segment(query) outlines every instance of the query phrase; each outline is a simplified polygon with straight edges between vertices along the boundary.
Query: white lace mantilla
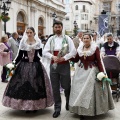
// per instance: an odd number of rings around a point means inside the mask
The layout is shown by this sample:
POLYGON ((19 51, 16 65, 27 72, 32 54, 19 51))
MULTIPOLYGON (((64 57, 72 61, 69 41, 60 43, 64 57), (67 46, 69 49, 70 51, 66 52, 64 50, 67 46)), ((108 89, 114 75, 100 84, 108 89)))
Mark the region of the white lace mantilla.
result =
POLYGON ((27 42, 28 37, 27 36, 23 37, 23 38, 20 43, 19 49, 22 50, 31 51, 33 49, 38 49, 42 48, 41 40, 36 36, 33 38, 36 40, 35 44, 31 45, 30 46, 27 42))
POLYGON ((90 50, 87 51, 83 51, 84 44, 80 45, 79 46, 77 50, 78 53, 80 57, 85 56, 83 55, 88 56, 90 56, 94 54, 97 47, 97 45, 93 43, 91 43, 91 45, 90 50))
POLYGON ((41 47, 40 42, 36 41, 36 43, 32 45, 27 44, 27 42, 25 41, 21 41, 21 43, 19 49, 22 50, 31 51, 33 49, 40 49, 41 47))

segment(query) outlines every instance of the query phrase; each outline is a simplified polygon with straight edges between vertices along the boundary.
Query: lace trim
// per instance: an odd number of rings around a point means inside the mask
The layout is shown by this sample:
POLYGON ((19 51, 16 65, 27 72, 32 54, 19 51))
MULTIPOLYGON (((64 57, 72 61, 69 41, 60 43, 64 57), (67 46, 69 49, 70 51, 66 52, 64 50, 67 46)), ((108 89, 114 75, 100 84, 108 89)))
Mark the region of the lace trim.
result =
POLYGON ((97 45, 93 43, 92 43, 89 51, 83 51, 83 48, 84 44, 80 45, 77 50, 78 53, 80 57, 85 56, 83 55, 88 56, 90 56, 94 54, 97 47, 97 45))
POLYGON ((31 51, 33 49, 40 49, 41 48, 40 43, 39 41, 36 41, 36 43, 32 45, 29 45, 25 42, 27 41, 21 41, 20 48, 18 49, 22 50, 31 51))

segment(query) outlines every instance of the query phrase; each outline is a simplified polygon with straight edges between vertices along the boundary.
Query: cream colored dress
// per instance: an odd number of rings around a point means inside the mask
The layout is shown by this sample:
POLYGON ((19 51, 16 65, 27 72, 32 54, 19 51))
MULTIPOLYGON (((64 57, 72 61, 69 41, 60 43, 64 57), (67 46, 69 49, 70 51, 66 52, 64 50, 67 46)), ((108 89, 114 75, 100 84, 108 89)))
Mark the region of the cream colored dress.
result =
MULTIPOLYGON (((97 48, 95 44, 92 44, 90 50, 88 51, 86 59, 91 60, 89 59, 92 55, 93 56, 92 60, 93 60, 90 66, 88 66, 88 69, 86 69, 84 68, 84 64, 81 63, 80 67, 77 67, 77 68, 73 77, 72 83, 70 96, 69 107, 70 112, 75 113, 79 115, 89 116, 93 116, 107 113, 108 111, 114 109, 114 105, 113 100, 109 83, 106 82, 105 85, 105 89, 103 90, 100 82, 96 81, 96 76, 99 71, 97 65, 90 67, 94 62, 94 58, 96 58, 96 54, 99 54, 96 52, 97 48)), ((82 52, 83 46, 82 46, 77 49, 79 50, 77 50, 80 57, 80 58, 83 57, 83 50, 82 52)), ((82 62, 84 62, 83 60, 82 62)), ((96 59, 95 60, 96 62, 96 59)))

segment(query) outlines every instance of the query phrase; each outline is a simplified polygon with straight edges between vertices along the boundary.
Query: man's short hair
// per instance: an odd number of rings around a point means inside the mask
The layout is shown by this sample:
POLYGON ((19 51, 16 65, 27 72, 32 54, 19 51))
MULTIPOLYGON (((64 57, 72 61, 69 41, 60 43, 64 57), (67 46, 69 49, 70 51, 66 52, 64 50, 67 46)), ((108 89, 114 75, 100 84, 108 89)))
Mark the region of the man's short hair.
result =
POLYGON ((62 27, 63 25, 63 23, 61 21, 55 20, 53 24, 53 28, 55 25, 59 25, 59 23, 62 27))
POLYGON ((107 37, 113 37, 113 34, 111 33, 107 33, 107 37))
POLYGON ((12 35, 13 39, 17 33, 18 32, 13 32, 12 35))
POLYGON ((91 33, 94 35, 92 36, 97 35, 99 34, 96 32, 91 33))

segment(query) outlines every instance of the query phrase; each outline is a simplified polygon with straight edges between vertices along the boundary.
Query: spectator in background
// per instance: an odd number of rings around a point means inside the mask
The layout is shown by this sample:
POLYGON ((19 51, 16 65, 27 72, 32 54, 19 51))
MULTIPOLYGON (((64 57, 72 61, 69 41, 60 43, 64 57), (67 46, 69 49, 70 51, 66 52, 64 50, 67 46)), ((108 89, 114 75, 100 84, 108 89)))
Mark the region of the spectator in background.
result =
POLYGON ((120 42, 120 35, 118 35, 118 39, 120 42))
POLYGON ((23 36, 21 35, 19 35, 17 39, 18 45, 19 45, 21 40, 23 36))
POLYGON ((3 66, 2 73, 1 76, 2 82, 7 82, 6 78, 7 72, 6 68, 4 66, 5 65, 11 62, 12 61, 12 57, 11 59, 9 58, 13 56, 11 56, 10 52, 11 54, 11 50, 7 43, 8 41, 8 36, 6 35, 1 37, 0 48, 0 65, 3 66))
POLYGON ((47 41, 49 36, 47 34, 45 37, 46 42, 47 41))
POLYGON ((82 40, 83 32, 79 30, 77 35, 73 40, 74 44, 76 48, 77 49, 79 45, 79 44, 82 40))
POLYGON ((7 32, 6 35, 8 36, 8 40, 11 36, 11 33, 7 32))
POLYGON ((117 42, 120 46, 120 36, 115 36, 114 38, 115 42, 117 42))
POLYGON ((41 39, 40 37, 43 47, 43 49, 46 43, 46 41, 45 36, 41 36, 41 39))
POLYGON ((18 51, 19 45, 18 40, 17 42, 18 37, 18 33, 16 32, 13 33, 11 38, 10 39, 9 37, 8 44, 10 47, 13 53, 12 54, 12 59, 13 61, 16 56, 18 51))
POLYGON ((104 43, 102 48, 101 49, 101 53, 102 57, 106 56, 107 55, 114 55, 118 57, 120 57, 120 53, 119 55, 120 51, 120 47, 118 43, 114 41, 112 33, 108 33, 107 36, 107 42, 104 43))
POLYGON ((97 48, 101 48, 103 46, 104 42, 104 41, 100 39, 100 37, 99 33, 95 32, 93 33, 92 34, 93 38, 93 42, 99 47, 97 48))
MULTIPOLYGON (((82 46, 83 42, 82 43, 83 32, 80 30, 78 30, 78 32, 77 36, 73 39, 73 43, 74 43, 76 50, 78 47, 80 43, 82 46)), ((76 70, 79 64, 79 62, 77 63, 75 63, 71 61, 70 64, 71 62, 71 69, 75 70, 73 69, 75 68, 76 70)))

